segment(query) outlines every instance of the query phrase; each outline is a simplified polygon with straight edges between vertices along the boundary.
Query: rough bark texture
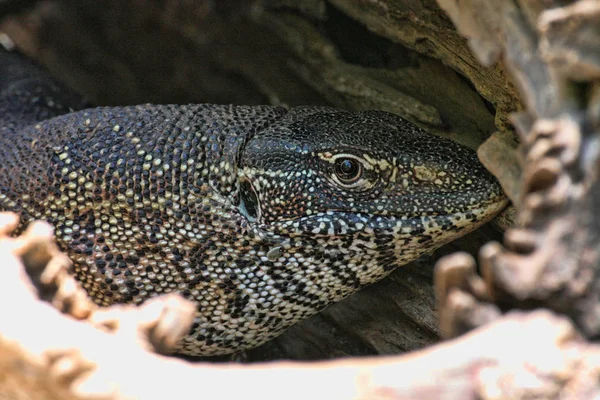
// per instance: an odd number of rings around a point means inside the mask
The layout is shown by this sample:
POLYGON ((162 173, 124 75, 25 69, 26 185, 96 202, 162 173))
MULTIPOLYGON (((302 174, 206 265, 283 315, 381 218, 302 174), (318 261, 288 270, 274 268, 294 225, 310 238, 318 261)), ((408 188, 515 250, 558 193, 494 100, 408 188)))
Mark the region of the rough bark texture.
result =
MULTIPOLYGON (((599 50, 600 3, 593 1, 582 1, 560 8, 560 2, 526 2, 520 7, 507 1, 496 11, 502 17, 496 20, 498 32, 490 37, 488 26, 478 25, 475 19, 470 19, 475 8, 463 7, 452 1, 440 1, 464 33, 470 34, 473 41, 482 41, 489 47, 501 47, 505 65, 513 72, 528 110, 513 115, 514 122, 521 139, 520 153, 523 171, 517 203, 519 228, 505 232, 504 246, 491 242, 481 250, 480 259, 487 291, 471 288, 475 296, 493 301, 503 308, 523 308, 546 307, 569 316, 589 338, 600 337, 600 268, 598 208, 600 191, 598 171, 600 161, 596 90, 600 61, 599 50)), ((464 274, 462 281, 478 281, 472 274, 472 260, 460 262, 442 260, 441 265, 464 274)), ((485 58, 474 45, 475 52, 486 62, 497 61, 485 58)), ((488 9, 479 12, 489 18, 488 9)))
POLYGON ((5 215, 0 223, 0 248, 6 266, 0 270, 0 303, 18 304, 21 316, 0 318, 1 348, 14 362, 5 364, 0 391, 15 395, 27 394, 23 382, 34 381, 47 397, 102 395, 112 399, 138 395, 143 398, 187 397, 192 393, 211 398, 280 398, 282 385, 288 398, 332 398, 565 399, 594 398, 600 394, 599 348, 588 341, 600 336, 598 184, 600 109, 600 7, 599 2, 450 0, 426 1, 271 0, 239 1, 79 1, 42 0, 22 14, 5 18, 0 27, 18 46, 98 104, 153 102, 232 102, 237 103, 330 104, 352 109, 377 108, 399 113, 435 133, 445 135, 477 148, 481 159, 498 178, 517 207, 517 226, 506 231, 503 244, 489 243, 479 252, 481 274, 477 274, 474 257, 462 252, 440 259, 435 274, 437 305, 433 295, 431 266, 440 255, 464 248, 472 253, 495 235, 490 227, 398 271, 388 278, 292 329, 276 341, 248 354, 249 361, 292 357, 300 360, 396 353, 435 343, 439 331, 446 337, 463 337, 403 356, 352 358, 330 362, 235 365, 193 364, 163 357, 189 324, 189 308, 176 296, 160 298, 137 309, 125 307, 96 310, 65 272, 65 259, 54 250, 46 224, 35 225, 21 238, 7 239, 15 216, 5 215), (514 309, 548 308, 553 311, 508 311, 514 309), (509 114, 512 120, 521 140, 510 131, 509 114), (434 310, 439 311, 439 329, 434 310))
POLYGON ((79 2, 46 0, 39 2, 31 11, 5 21, 1 28, 27 53, 47 65, 53 73, 84 93, 96 104, 132 104, 148 102, 204 102, 254 104, 329 104, 352 109, 376 108, 399 113, 437 133, 445 134, 476 147, 495 130, 494 119, 505 121, 507 113, 518 107, 518 100, 501 67, 481 68, 449 21, 433 1, 411 1, 373 2, 304 0, 300 1, 263 0, 245 1, 152 1, 84 0, 79 2))

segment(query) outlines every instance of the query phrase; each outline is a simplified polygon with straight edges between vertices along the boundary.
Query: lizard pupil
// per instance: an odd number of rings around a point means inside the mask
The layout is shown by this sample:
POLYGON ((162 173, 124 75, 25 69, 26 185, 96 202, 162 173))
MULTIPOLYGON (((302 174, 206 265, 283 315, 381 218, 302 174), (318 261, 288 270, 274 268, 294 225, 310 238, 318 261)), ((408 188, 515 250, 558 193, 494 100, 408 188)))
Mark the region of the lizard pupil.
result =
POLYGON ((362 173, 362 168, 360 162, 354 159, 348 158, 344 158, 336 160, 335 167, 335 172, 338 178, 344 183, 349 183, 355 181, 361 177, 362 173))

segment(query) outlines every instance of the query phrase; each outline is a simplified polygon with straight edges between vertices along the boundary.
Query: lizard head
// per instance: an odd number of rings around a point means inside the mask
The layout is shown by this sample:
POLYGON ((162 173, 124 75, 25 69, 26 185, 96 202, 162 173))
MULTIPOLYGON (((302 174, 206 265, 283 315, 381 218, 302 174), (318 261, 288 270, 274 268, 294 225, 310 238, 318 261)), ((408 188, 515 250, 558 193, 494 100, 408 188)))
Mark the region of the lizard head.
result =
POLYGON ((302 108, 292 110, 276 123, 250 138, 242 152, 238 174, 240 182, 240 211, 252 222, 271 232, 289 237, 298 236, 320 238, 329 245, 337 241, 340 251, 350 248, 376 253, 380 263, 388 264, 393 268, 469 232, 490 219, 508 203, 497 181, 479 162, 474 151, 454 142, 428 133, 396 115, 378 111, 352 113, 326 108, 302 108))

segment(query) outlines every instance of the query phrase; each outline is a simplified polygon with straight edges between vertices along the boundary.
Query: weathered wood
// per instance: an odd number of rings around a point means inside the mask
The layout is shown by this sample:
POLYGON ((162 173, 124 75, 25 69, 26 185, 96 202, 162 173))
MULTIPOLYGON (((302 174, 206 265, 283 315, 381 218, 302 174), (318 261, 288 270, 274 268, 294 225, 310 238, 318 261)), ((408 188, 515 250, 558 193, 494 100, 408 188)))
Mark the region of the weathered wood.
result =
MULTIPOLYGON (((47 0, 25 15, 5 20, 0 29, 6 33, 29 55, 47 65, 53 74, 87 95, 95 104, 131 104, 151 102, 202 102, 252 104, 328 104, 351 109, 382 109, 400 114, 436 133, 445 135, 475 148, 495 130, 496 107, 500 116, 516 108, 518 101, 500 68, 481 69, 469 53, 464 41, 432 1, 407 13, 390 13, 390 30, 403 27, 395 36, 372 34, 371 17, 377 11, 378 5, 364 6, 357 21, 353 20, 356 10, 348 10, 344 2, 308 1, 297 2, 265 0, 219 2, 86 0, 81 1, 47 0), (417 26, 410 21, 420 21, 422 28, 440 23, 440 29, 415 37, 417 26), (483 86, 485 101, 474 87, 483 86), (426 43, 440 43, 432 51, 426 43), (455 73, 453 59, 462 66, 455 73), (447 34, 449 38, 440 50, 443 39, 447 34), (403 31, 410 37, 402 41, 403 31)), ((394 10, 402 10, 403 1, 388 2, 394 10)))
MULTIPOLYGON (((470 32, 473 38, 487 38, 489 28, 472 22, 477 19, 494 19, 498 33, 495 43, 501 50, 507 69, 513 72, 528 110, 515 115, 515 124, 521 137, 520 156, 522 167, 517 219, 520 227, 506 231, 503 246, 493 243, 486 245, 480 254, 482 270, 494 302, 504 307, 547 307, 570 316, 588 337, 600 336, 600 280, 598 273, 600 266, 600 233, 597 212, 600 202, 598 131, 588 127, 597 126, 595 97, 586 95, 594 92, 599 77, 595 72, 600 65, 600 37, 594 33, 600 21, 600 5, 593 1, 581 1, 565 7, 552 7, 545 2, 522 2, 521 7, 510 1, 494 3, 494 10, 485 7, 475 9, 450 1, 440 0, 462 32, 470 32)), ((440 260, 441 268, 450 261, 440 260)), ((451 315, 454 310, 446 309, 451 315)))

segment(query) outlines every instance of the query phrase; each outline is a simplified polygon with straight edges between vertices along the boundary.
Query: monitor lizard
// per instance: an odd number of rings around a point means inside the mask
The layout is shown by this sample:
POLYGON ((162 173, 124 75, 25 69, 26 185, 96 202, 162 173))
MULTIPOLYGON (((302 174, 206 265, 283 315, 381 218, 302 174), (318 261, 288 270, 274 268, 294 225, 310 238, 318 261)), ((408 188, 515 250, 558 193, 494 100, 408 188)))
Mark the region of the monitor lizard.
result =
POLYGON ((469 232, 491 219, 508 203, 497 181, 478 161, 474 151, 449 140, 430 134, 396 115, 380 111, 350 112, 333 108, 310 106, 295 107, 192 104, 188 105, 146 105, 92 108, 76 93, 52 78, 44 69, 21 56, 2 50, 0 54, 0 209, 19 212, 23 226, 38 218, 52 223, 58 244, 73 261, 72 273, 94 301, 102 307, 121 302, 139 304, 152 297, 174 291, 197 303, 197 316, 190 332, 176 349, 181 354, 206 356, 233 353, 260 345, 294 324, 389 274, 392 270, 469 232))

